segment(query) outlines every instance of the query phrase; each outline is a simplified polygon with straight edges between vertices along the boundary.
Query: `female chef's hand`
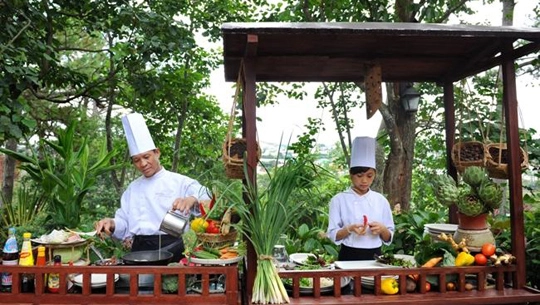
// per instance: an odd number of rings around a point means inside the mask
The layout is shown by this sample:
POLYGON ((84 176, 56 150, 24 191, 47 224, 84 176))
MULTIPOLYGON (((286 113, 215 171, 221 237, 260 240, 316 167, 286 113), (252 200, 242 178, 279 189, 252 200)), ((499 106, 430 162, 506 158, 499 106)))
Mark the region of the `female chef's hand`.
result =
POLYGON ((372 234, 376 235, 380 235, 381 238, 386 241, 389 240, 390 236, 390 232, 385 225, 379 222, 372 222, 368 224, 369 226, 369 228, 372 234))
POLYGON ((198 202, 196 197, 191 196, 190 197, 182 198, 178 198, 174 201, 172 206, 172 210, 178 210, 184 214, 189 214, 192 207, 198 202))

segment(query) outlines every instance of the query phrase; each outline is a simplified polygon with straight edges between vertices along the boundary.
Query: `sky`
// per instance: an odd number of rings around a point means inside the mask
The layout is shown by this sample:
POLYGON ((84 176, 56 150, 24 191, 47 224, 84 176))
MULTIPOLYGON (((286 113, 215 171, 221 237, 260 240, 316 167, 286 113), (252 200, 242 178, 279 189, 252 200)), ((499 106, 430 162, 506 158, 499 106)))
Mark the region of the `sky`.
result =
MULTIPOLYGON (((307 117, 319 118, 324 122, 326 130, 316 136, 317 143, 330 146, 335 144, 339 139, 329 112, 316 108, 316 101, 310 98, 301 101, 293 100, 289 101, 282 96, 280 104, 258 108, 257 115, 261 120, 257 122, 257 135, 260 143, 278 143, 282 140, 287 143, 290 137, 293 141, 306 130, 304 126, 307 122, 307 117)), ((517 92, 520 117, 520 127, 533 128, 540 132, 540 121, 536 117, 540 110, 540 80, 536 80, 535 85, 530 78, 517 76, 517 92)), ((211 87, 209 92, 217 97, 221 107, 226 113, 230 113, 233 100, 234 91, 232 82, 225 83, 223 66, 213 72, 211 76, 211 87)), ((352 132, 352 136, 375 136, 382 120, 379 111, 367 121, 365 109, 358 108, 352 111, 349 115, 355 119, 355 127, 352 132)), ((482 0, 474 1, 475 7, 479 12, 472 17, 468 22, 483 24, 500 25, 502 18, 502 4, 497 0, 495 4, 487 5, 482 5, 482 0)), ((525 27, 533 25, 532 13, 536 0, 516 0, 514 26, 525 27)), ((319 83, 312 83, 307 85, 309 90, 313 91, 319 83)))

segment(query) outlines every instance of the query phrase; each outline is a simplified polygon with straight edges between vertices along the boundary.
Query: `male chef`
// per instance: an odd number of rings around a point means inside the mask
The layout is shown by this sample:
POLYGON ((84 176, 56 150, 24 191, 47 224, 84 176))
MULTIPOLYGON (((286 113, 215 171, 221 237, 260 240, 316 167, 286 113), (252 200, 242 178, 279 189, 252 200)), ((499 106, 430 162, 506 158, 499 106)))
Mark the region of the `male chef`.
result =
POLYGON ((132 251, 158 250, 160 241, 162 247, 173 253, 172 262, 178 262, 183 256, 184 246, 181 238, 171 236, 160 231, 160 224, 168 211, 174 210, 187 216, 191 213, 195 215, 200 215, 198 201, 209 199, 207 189, 197 181, 181 174, 168 171, 160 163, 160 150, 155 145, 142 115, 138 113, 132 113, 121 118, 131 158, 133 164, 142 175, 130 183, 122 195, 120 208, 116 212, 114 218, 105 218, 96 223, 95 228, 100 235, 104 233, 122 241, 132 239, 132 251))

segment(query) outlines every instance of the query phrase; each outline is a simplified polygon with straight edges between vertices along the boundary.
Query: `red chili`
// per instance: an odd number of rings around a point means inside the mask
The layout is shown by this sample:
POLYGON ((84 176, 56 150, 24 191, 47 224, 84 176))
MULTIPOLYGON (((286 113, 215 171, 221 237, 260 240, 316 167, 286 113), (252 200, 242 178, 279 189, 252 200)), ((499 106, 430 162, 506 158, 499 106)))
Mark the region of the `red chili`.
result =
POLYGON ((363 223, 364 227, 367 226, 368 222, 368 219, 366 215, 363 215, 363 223))
POLYGON ((202 217, 205 217, 206 216, 206 212, 204 208, 204 205, 201 203, 199 203, 199 207, 202 217))
POLYGON ((210 210, 213 209, 216 199, 215 194, 213 194, 209 205, 210 210))

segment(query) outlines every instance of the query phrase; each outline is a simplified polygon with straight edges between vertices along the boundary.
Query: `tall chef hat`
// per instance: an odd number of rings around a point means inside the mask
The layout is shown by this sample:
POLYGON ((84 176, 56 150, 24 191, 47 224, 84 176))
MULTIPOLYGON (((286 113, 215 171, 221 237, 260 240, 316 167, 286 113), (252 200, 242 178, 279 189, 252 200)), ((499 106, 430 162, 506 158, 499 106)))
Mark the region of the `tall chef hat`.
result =
POLYGON ((143 117, 140 113, 133 113, 122 117, 122 122, 130 154, 132 156, 148 151, 156 149, 156 147, 154 143, 148 128, 143 117))
POLYGON ((351 152, 350 168, 357 167, 367 167, 371 168, 376 169, 376 158, 375 154, 376 150, 376 142, 374 138, 368 137, 356 137, 353 142, 351 152))

